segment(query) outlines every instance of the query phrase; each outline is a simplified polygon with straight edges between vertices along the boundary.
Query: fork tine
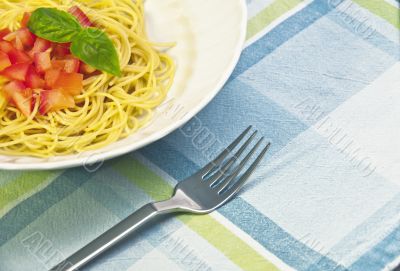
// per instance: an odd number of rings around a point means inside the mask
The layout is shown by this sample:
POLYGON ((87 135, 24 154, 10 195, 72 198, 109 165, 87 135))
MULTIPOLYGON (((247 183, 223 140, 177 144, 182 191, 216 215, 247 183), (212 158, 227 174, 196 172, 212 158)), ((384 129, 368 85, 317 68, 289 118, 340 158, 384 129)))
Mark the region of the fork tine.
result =
POLYGON ((255 131, 232 157, 224 164, 222 168, 217 171, 207 182, 209 182, 211 187, 212 186, 219 182, 220 178, 224 176, 228 171, 235 163, 249 145, 251 143, 258 132, 259 131, 255 131))
POLYGON ((244 167, 258 148, 264 139, 265 138, 261 138, 256 144, 249 152, 246 156, 239 164, 229 176, 228 176, 217 186, 219 194, 222 191, 234 180, 244 167))
MULTIPOLYGON (((248 178, 258 165, 269 149, 272 143, 268 143, 265 148, 264 148, 256 159, 238 181, 234 183, 232 187, 227 191, 224 192, 228 193, 228 197, 229 196, 233 195, 238 192, 247 180, 248 178)), ((218 194, 225 190, 229 185, 233 183, 235 178, 239 175, 243 168, 254 153, 263 140, 263 138, 260 140, 243 160, 237 168, 221 185, 218 190, 218 194)))
POLYGON ((239 136, 223 151, 219 154, 217 158, 206 165, 206 166, 199 170, 198 175, 199 173, 203 177, 218 165, 220 165, 233 149, 239 144, 252 128, 252 126, 250 126, 239 136))

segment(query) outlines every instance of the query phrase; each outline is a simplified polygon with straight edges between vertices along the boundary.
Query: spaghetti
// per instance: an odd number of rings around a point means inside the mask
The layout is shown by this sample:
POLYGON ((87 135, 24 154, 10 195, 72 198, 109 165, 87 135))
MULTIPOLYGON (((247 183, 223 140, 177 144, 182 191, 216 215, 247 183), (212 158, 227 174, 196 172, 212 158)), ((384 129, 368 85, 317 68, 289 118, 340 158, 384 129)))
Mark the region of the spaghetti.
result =
MULTIPOLYGON (((24 12, 30 12, 41 7, 49 7, 67 11, 73 5, 78 5, 98 27, 105 31, 112 40, 118 52, 123 76, 117 77, 104 73, 89 78, 84 81, 84 90, 82 94, 74 97, 76 106, 72 108, 49 113, 45 115, 37 114, 39 106, 37 102, 30 117, 26 117, 16 108, 8 104, 4 97, 0 96, 0 153, 8 155, 19 155, 41 157, 72 154, 101 148, 130 135, 148 122, 152 116, 152 110, 163 102, 173 82, 175 67, 173 60, 166 54, 153 49, 153 43, 149 42, 146 36, 144 24, 144 10, 142 0, 83 0, 79 1, 63 0, 0 0, 0 28, 17 29, 24 12)), ((5 83, 4 79, 0 79, 0 85, 5 83)))

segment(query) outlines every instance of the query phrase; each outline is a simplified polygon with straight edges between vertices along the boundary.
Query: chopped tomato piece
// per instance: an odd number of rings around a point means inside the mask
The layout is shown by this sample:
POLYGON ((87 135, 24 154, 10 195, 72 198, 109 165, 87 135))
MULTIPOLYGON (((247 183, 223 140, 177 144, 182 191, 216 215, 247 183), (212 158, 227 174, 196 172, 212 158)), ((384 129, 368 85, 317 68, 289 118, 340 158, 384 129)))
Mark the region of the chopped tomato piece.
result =
POLYGON ((0 42, 0 51, 1 51, 8 54, 9 53, 14 50, 15 50, 15 49, 11 43, 7 41, 3 40, 1 41, 0 42))
POLYGON ((33 107, 32 105, 33 97, 33 93, 31 89, 27 89, 25 85, 21 82, 17 81, 12 81, 4 86, 3 89, 5 96, 12 100, 13 102, 17 107, 25 116, 29 116, 32 112, 33 107))
POLYGON ((71 59, 69 59, 65 60, 65 65, 64 70, 68 73, 78 73, 80 68, 80 60, 75 58, 71 59))
POLYGON ((30 65, 29 63, 18 63, 20 64, 15 64, 8 67, 1 72, 2 75, 12 80, 14 80, 25 81, 27 76, 27 75, 30 65))
POLYGON ((12 63, 12 64, 25 63, 31 63, 32 61, 30 57, 25 52, 14 49, 8 53, 10 59, 12 63))
POLYGON ((34 61, 36 68, 36 69, 39 73, 43 73, 47 70, 52 68, 50 56, 50 51, 45 51, 47 52, 36 53, 34 57, 34 61))
POLYGON ((22 28, 17 31, 17 36, 21 41, 24 47, 32 47, 34 44, 36 37, 33 33, 30 32, 28 28, 22 28))
POLYGON ((22 91, 26 89, 26 87, 22 82, 18 81, 12 81, 2 87, 2 89, 6 98, 9 99, 13 98, 12 97, 12 94, 17 91, 22 91))
POLYGON ((28 26, 28 23, 30 19, 31 15, 31 13, 27 12, 25 12, 22 19, 21 23, 21 27, 23 27, 23 28, 28 26))
POLYGON ((45 76, 46 87, 50 89, 52 89, 54 86, 61 73, 61 69, 54 68, 56 69, 50 69, 46 71, 45 76))
POLYGON ((65 66, 65 61, 63 60, 59 60, 55 59, 51 61, 52 64, 52 68, 55 69, 63 70, 65 66))
POLYGON ((51 42, 44 39, 38 37, 36 40, 32 49, 29 53, 29 55, 33 58, 36 53, 39 53, 47 51, 51 46, 51 42))
POLYGON ((56 89, 62 89, 66 92, 72 95, 78 95, 82 92, 83 88, 83 75, 78 73, 69 73, 61 71, 58 78, 57 79, 53 86, 56 89))
POLYGON ((7 28, 0 30, 0 38, 1 40, 6 36, 12 32, 7 28))
POLYGON ((88 75, 93 73, 97 70, 96 69, 89 65, 83 62, 81 63, 80 72, 88 75))
POLYGON ((53 53, 54 57, 59 58, 57 59, 62 59, 66 56, 70 54, 71 54, 70 49, 70 43, 57 43, 53 44, 53 53))
POLYGON ((26 89, 22 92, 15 92, 12 98, 15 104, 20 111, 27 117, 31 115, 34 103, 33 100, 33 93, 31 89, 26 89))
MULTIPOLYGON (((28 116, 31 114, 36 103, 40 103, 40 113, 44 114, 48 112, 73 107, 75 103, 73 96, 81 94, 83 90, 83 82, 84 78, 101 72, 83 62, 71 54, 71 43, 55 43, 36 36, 28 28, 29 21, 31 17, 31 13, 25 12, 21 21, 21 28, 13 32, 8 28, 0 29, 0 78, 4 78, 3 84, 7 84, 2 88, 4 94, 10 104, 16 106, 24 115, 28 116)), ((89 18, 78 6, 74 6, 68 11, 75 16, 82 26, 89 27, 93 25, 89 18)))
POLYGON ((55 68, 61 69, 68 73, 78 73, 80 68, 80 60, 76 58, 73 57, 68 59, 62 60, 52 60, 52 67, 55 68))
POLYGON ((36 38, 36 36, 30 32, 28 28, 22 28, 5 36, 3 39, 10 42, 13 42, 16 49, 21 50, 25 48, 31 48, 34 44, 34 42, 36 38))
POLYGON ((1 51, 0 52, 0 71, 1 71, 8 67, 12 65, 12 64, 7 54, 1 51))
POLYGON ((3 37, 3 40, 9 41, 10 42, 16 39, 17 34, 16 30, 15 32, 12 32, 3 37))
POLYGON ((40 105, 39 112, 43 115, 51 111, 56 111, 58 110, 70 108, 74 106, 75 104, 73 97, 65 93, 62 90, 56 89, 52 90, 45 90, 40 93, 40 105))
POLYGON ((23 44, 22 41, 18 35, 14 41, 14 46, 17 50, 21 51, 25 51, 23 50, 25 49, 23 44))
POLYGON ((45 82, 43 78, 38 74, 33 66, 30 66, 26 77, 26 83, 27 87, 34 89, 41 89, 45 87, 45 82))
POLYGON ((69 13, 73 15, 80 23, 83 27, 89 27, 93 25, 89 18, 88 17, 78 6, 74 6, 69 9, 69 13))

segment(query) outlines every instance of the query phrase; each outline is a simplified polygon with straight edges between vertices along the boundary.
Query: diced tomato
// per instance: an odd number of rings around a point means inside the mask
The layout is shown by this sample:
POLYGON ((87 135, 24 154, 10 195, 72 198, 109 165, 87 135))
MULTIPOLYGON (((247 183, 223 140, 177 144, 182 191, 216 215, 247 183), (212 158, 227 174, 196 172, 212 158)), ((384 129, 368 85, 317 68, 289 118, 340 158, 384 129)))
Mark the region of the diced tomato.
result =
POLYGON ((70 54, 71 54, 70 49, 71 44, 69 43, 54 43, 53 46, 53 56, 57 58, 58 59, 62 59, 66 56, 70 54))
POLYGON ((22 41, 19 36, 16 36, 16 39, 12 42, 14 42, 14 46, 17 50, 22 51, 24 51, 25 48, 22 42, 22 41))
POLYGON ((53 87, 56 89, 63 89, 63 90, 71 95, 78 95, 82 92, 83 88, 83 75, 78 73, 69 73, 61 71, 61 72, 55 83, 53 87))
POLYGON ((15 64, 8 67, 1 72, 1 76, 2 75, 12 80, 14 80, 25 81, 27 76, 27 75, 30 65, 29 63, 21 63, 19 64, 15 64))
POLYGON ((1 40, 6 36, 12 32, 7 28, 0 30, 0 40, 1 40))
POLYGON ((1 41, 0 42, 0 51, 1 51, 8 54, 9 53, 14 50, 15 50, 15 49, 11 43, 7 41, 3 40, 1 41))
POLYGON ((80 60, 76 58, 72 57, 64 60, 52 60, 52 67, 54 68, 63 69, 65 72, 70 73, 78 73, 80 68, 80 60))
POLYGON ((80 23, 83 27, 90 27, 93 25, 92 23, 86 14, 77 6, 74 6, 69 9, 69 13, 73 15, 80 23))
POLYGON ((75 104, 73 97, 65 93, 61 90, 57 89, 53 89, 55 90, 46 90, 41 92, 40 95, 40 105, 39 112, 43 115, 51 111, 56 111, 58 110, 70 108, 74 106, 75 104))
POLYGON ((34 89, 41 89, 45 87, 45 80, 38 74, 33 66, 30 66, 26 77, 26 83, 27 87, 34 89))
POLYGON ((82 61, 80 68, 80 72, 87 75, 94 73, 96 70, 96 69, 89 65, 83 62, 82 61))
POLYGON ((34 103, 33 100, 33 93, 31 89, 26 89, 22 92, 18 92, 14 93, 13 98, 13 100, 17 107, 24 115, 28 117, 31 115, 34 103))
POLYGON ((26 63, 32 63, 32 60, 25 52, 14 49, 8 53, 10 60, 13 63, 11 64, 26 63))
POLYGON ((10 42, 16 39, 17 34, 16 30, 15 32, 11 32, 5 36, 4 35, 3 40, 9 41, 10 42))
POLYGON ((45 79, 46 87, 50 89, 52 89, 54 86, 61 73, 61 69, 60 69, 54 68, 56 69, 50 69, 46 71, 45 75, 45 79))
POLYGON ((21 112, 26 116, 29 116, 32 112, 33 107, 32 104, 33 97, 33 93, 31 89, 27 89, 25 85, 21 82, 17 81, 11 81, 10 83, 6 84, 3 88, 6 97, 10 98, 21 112))
POLYGON ((52 65, 52 69, 56 69, 63 70, 65 66, 65 62, 64 60, 60 60, 54 59, 51 61, 52 65))
POLYGON ((38 37, 36 40, 32 49, 29 53, 30 57, 32 57, 33 58, 36 53, 39 53, 47 51, 51 46, 51 42, 44 39, 38 37))
POLYGON ((21 91, 21 92, 25 90, 26 88, 26 87, 22 82, 18 81, 12 81, 2 87, 2 89, 6 98, 9 99, 13 98, 12 97, 12 94, 17 91, 21 91))
POLYGON ((71 59, 69 59, 65 60, 65 65, 64 70, 68 73, 78 73, 80 69, 80 60, 75 58, 71 59))
POLYGON ((32 47, 34 44, 36 37, 33 33, 30 32, 28 28, 22 28, 17 31, 17 36, 21 41, 24 47, 32 47))
POLYGON ((36 68, 36 69, 39 73, 43 73, 47 70, 52 68, 50 56, 50 51, 45 51, 47 52, 36 53, 34 57, 34 61, 36 68))
POLYGON ((23 28, 28 26, 28 23, 30 19, 31 15, 31 13, 27 12, 25 12, 22 19, 21 23, 21 27, 23 28))
MULTIPOLYGON (((12 33, 8 28, 0 30, 0 74, 0 78, 4 78, 3 84, 7 84, 3 87, 3 92, 11 105, 15 105, 24 115, 29 116, 38 101, 40 104, 40 113, 45 114, 50 111, 54 111, 73 107, 75 103, 73 96, 81 94, 83 90, 83 84, 84 76, 88 77, 101 72, 83 62, 71 54, 71 43, 55 43, 36 36, 27 28, 32 13, 25 12, 21 21, 21 28, 12 33), (41 94, 35 94, 38 90, 41 94)), ((78 6, 74 6, 68 11, 85 27, 89 27, 93 25, 89 18, 78 6)))
POLYGON ((1 51, 0 52, 0 71, 1 71, 8 67, 12 65, 10 60, 7 54, 1 51))
POLYGON ((36 37, 35 35, 30 32, 28 28, 22 28, 18 30, 7 35, 3 38, 5 40, 13 43, 16 49, 21 50, 25 48, 31 48, 34 44, 36 37))

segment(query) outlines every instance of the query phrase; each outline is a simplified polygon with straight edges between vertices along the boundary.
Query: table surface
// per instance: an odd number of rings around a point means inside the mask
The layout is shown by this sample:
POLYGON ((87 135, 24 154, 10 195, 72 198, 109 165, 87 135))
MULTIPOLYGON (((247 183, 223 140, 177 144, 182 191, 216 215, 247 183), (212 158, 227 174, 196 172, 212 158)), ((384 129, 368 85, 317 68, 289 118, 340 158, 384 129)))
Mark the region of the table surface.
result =
POLYGON ((62 171, 42 172, 14 172, 0 171, 0 271, 45 270, 78 249, 149 201, 166 199, 177 182, 192 174, 251 123, 273 144, 271 150, 240 195, 217 212, 204 216, 181 215, 162 219, 119 245, 82 270, 333 270, 370 271, 394 268, 400 261, 400 70, 399 2, 395 0, 318 0, 314 1, 284 0, 248 0, 249 17, 248 38, 242 57, 230 80, 215 100, 186 126, 158 142, 139 151, 105 163, 99 168, 79 168, 62 171))

